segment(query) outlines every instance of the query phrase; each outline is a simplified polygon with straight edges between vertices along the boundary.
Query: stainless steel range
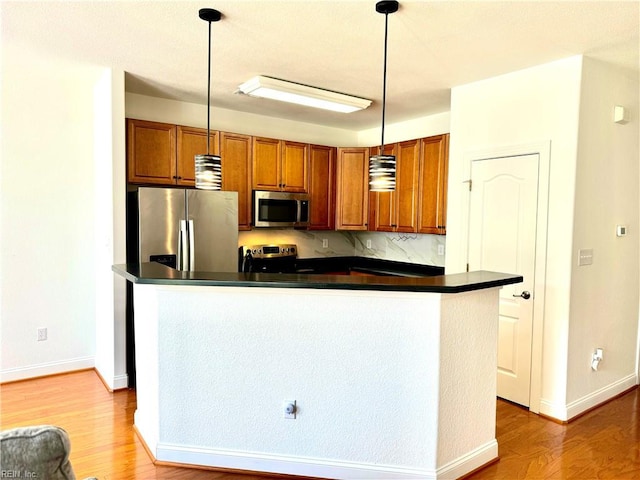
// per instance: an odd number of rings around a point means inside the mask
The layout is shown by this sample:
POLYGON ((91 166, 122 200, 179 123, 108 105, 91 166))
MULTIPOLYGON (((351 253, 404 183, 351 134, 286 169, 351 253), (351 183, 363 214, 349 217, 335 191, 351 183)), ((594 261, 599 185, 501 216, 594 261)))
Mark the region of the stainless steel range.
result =
POLYGON ((266 245, 256 245, 242 246, 239 248, 238 263, 238 271, 243 272, 283 273, 295 273, 296 269, 297 247, 295 244, 270 244, 266 245))

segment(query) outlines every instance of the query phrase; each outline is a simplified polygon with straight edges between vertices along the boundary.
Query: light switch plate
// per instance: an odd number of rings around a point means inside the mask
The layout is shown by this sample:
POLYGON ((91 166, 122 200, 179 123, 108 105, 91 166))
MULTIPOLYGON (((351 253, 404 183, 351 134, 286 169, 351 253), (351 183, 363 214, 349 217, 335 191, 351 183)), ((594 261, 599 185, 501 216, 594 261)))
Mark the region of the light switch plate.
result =
POLYGON ((579 251, 579 266, 583 266, 590 265, 593 263, 593 249, 582 249, 580 250, 579 251))

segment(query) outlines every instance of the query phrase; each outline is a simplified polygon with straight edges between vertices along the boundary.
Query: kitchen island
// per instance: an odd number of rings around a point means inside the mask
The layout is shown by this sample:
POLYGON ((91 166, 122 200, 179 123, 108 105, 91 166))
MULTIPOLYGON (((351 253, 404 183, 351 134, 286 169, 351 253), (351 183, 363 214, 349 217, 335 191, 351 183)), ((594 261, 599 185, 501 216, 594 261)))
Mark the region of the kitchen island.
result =
POLYGON ((112 270, 134 283, 137 394, 136 429, 156 461, 330 478, 429 479, 458 478, 498 457, 495 429, 498 295, 501 286, 521 282, 523 277, 486 271, 418 278, 319 275, 180 272, 158 264, 115 265, 112 270), (295 419, 285 419, 284 406, 295 399, 295 419))

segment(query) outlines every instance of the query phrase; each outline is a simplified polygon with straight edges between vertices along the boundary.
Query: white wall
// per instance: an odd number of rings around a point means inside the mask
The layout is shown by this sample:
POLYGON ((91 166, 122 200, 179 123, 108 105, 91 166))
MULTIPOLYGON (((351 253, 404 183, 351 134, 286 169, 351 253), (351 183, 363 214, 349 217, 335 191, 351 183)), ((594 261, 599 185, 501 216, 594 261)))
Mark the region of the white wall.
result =
MULTIPOLYGON (((282 119, 211 107, 211 129, 241 134, 260 136, 312 143, 322 145, 354 145, 357 141, 357 132, 349 130, 334 128, 282 119)), ((126 117, 195 127, 206 128, 207 106, 158 98, 130 93, 126 93, 126 117)))
POLYGON ((337 290, 136 285, 135 290, 136 320, 144 329, 135 331, 138 350, 138 406, 134 422, 153 455, 163 461, 336 478, 369 479, 458 478, 498 456, 495 434, 495 388, 498 288, 455 294, 337 290), (282 419, 283 400, 296 400, 298 408, 296 420, 282 419), (476 355, 460 355, 460 351, 472 351, 476 355))
POLYGON ((5 381, 93 366, 95 346, 95 273, 94 205, 93 120, 93 87, 100 69, 53 61, 2 42, 2 133, 1 226, 2 231, 0 324, 1 328, 1 380, 5 381), (41 327, 48 328, 48 341, 38 342, 36 330, 41 327))
MULTIPOLYGON (((445 112, 393 124, 385 124, 385 143, 393 143, 402 141, 448 133, 450 132, 450 112, 445 112)), ((381 141, 381 126, 375 128, 361 131, 358 134, 358 146, 378 146, 381 141)))
POLYGON ((600 62, 586 58, 583 63, 576 184, 572 266, 571 305, 569 334, 567 400, 569 407, 569 417, 578 412, 636 384, 636 369, 635 364, 638 328, 639 260, 639 201, 638 188, 639 168, 638 77, 600 62), (582 248, 594 249, 593 266, 577 266, 577 251, 582 248), (613 123, 613 105, 624 105, 629 113, 629 121, 626 125, 613 123), (604 349, 604 359, 597 373, 590 368, 592 354, 597 346, 604 349), (627 237, 616 237, 616 225, 625 225, 629 228, 627 237))
POLYGON ((120 71, 105 70, 95 86, 94 95, 95 112, 94 125, 94 157, 96 174, 94 180, 95 210, 95 232, 96 332, 95 367, 111 389, 126 388, 128 384, 126 370, 126 333, 125 329, 126 283, 121 277, 113 275, 111 265, 126 262, 125 238, 126 234, 125 215, 126 181, 126 140, 124 116, 124 72, 120 71))
POLYGON ((466 268, 467 251, 468 185, 462 182, 470 178, 470 163, 477 151, 488 152, 510 146, 551 143, 551 174, 549 181, 548 253, 544 313, 544 363, 532 365, 532 376, 538 375, 544 380, 531 395, 539 397, 542 404, 565 405, 567 362, 567 350, 571 261, 574 187, 580 79, 582 61, 579 56, 455 88, 452 93, 447 240, 448 253, 446 261, 446 273, 460 272, 466 268))
MULTIPOLYGON (((579 312, 584 312, 583 303, 600 297, 595 284, 602 285, 613 278, 595 279, 596 268, 591 270, 591 284, 575 283, 572 277, 581 273, 574 266, 578 248, 595 248, 604 255, 604 250, 616 249, 623 244, 607 237, 618 222, 637 222, 638 197, 637 192, 638 170, 628 162, 638 162, 637 140, 638 130, 635 125, 635 151, 632 139, 613 138, 610 125, 590 118, 609 108, 601 107, 601 95, 609 80, 625 89, 625 99, 629 98, 625 81, 610 75, 599 79, 591 77, 600 71, 588 63, 583 77, 583 57, 572 57, 562 60, 455 88, 452 93, 446 272, 451 273, 464 271, 467 257, 468 185, 462 182, 470 178, 470 161, 477 155, 517 148, 527 149, 529 145, 550 145, 550 164, 547 233, 546 280, 543 324, 533 328, 542 329, 540 355, 541 361, 532 365, 532 402, 538 400, 540 412, 564 420, 586 405, 572 403, 606 385, 616 384, 628 369, 627 358, 612 361, 625 363, 624 369, 619 363, 613 376, 601 375, 597 381, 586 378, 589 356, 582 358, 594 342, 615 340, 626 335, 633 344, 637 339, 637 241, 627 238, 636 252, 613 254, 616 262, 631 261, 630 286, 619 290, 621 282, 606 288, 607 293, 625 302, 625 308, 613 315, 626 318, 615 323, 623 330, 613 335, 603 323, 591 336, 583 338, 596 319, 584 321, 579 312), (604 165, 617 165, 615 173, 604 174, 604 165), (594 185, 602 175, 606 188, 594 185), (614 151, 619 160, 602 156, 614 151)), ((617 275, 615 265, 604 268, 609 278, 617 275)), ((624 358, 629 354, 625 343, 624 358)), ((607 102, 614 100, 610 92, 607 102)))

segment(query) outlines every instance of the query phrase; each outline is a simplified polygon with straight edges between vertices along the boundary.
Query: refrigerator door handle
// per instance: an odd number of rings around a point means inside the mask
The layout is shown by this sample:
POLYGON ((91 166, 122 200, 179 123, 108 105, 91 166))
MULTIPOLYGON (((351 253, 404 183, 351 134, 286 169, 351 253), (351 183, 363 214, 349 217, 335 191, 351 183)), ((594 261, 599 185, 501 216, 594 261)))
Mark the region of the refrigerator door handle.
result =
POLYGON ((195 238, 194 221, 190 218, 188 227, 189 231, 189 258, 188 256, 189 262, 189 266, 188 271, 195 271, 195 238))
POLYGON ((178 240, 178 260, 177 264, 178 270, 184 270, 189 268, 187 263, 189 258, 188 243, 188 239, 187 224, 185 220, 180 220, 180 228, 178 240))

